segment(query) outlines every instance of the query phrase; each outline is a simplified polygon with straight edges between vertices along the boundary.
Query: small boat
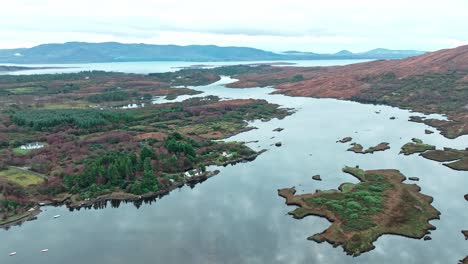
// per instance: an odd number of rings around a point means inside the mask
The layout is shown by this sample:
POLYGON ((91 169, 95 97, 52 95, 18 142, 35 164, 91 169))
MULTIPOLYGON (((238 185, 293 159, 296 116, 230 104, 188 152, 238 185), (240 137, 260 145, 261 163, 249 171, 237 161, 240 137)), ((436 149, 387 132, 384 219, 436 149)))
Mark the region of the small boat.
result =
POLYGON ((13 252, 8 255, 10 256, 14 256, 18 253, 17 252, 13 252))
POLYGON ((58 218, 62 215, 56 215, 52 218, 58 218))
POLYGON ((43 249, 40 251, 44 253, 50 251, 47 249, 43 249))

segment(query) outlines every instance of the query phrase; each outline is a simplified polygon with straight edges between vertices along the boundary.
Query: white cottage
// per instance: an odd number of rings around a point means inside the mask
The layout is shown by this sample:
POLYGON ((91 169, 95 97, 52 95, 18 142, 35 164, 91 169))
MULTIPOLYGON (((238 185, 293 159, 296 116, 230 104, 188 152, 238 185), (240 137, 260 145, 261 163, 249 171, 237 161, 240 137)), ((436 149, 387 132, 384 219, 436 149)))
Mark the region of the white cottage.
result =
POLYGON ((222 156, 228 158, 230 158, 232 155, 232 153, 225 151, 223 153, 222 151, 222 156))
POLYGON ((23 150, 28 150, 39 149, 44 147, 44 144, 43 144, 36 142, 32 142, 34 143, 29 143, 25 145, 20 146, 20 149, 23 150))

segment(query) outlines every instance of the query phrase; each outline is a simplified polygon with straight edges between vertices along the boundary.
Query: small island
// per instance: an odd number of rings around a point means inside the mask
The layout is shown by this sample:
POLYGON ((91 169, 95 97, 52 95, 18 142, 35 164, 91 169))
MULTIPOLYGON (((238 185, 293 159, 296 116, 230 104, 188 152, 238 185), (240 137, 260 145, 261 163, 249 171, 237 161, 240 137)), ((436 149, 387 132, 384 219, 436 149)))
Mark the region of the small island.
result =
POLYGON ((421 153, 430 150, 434 150, 436 149, 435 146, 427 144, 426 144, 420 139, 414 138, 413 137, 412 142, 406 143, 406 144, 402 146, 400 153, 404 154, 405 155, 409 155, 417 153, 421 153))
POLYGON ((450 148, 445 148, 442 150, 435 150, 427 151, 421 154, 424 158, 440 162, 449 162, 442 164, 454 170, 468 171, 468 149, 463 150, 459 150, 450 148))
POLYGON ((364 150, 363 146, 360 144, 354 143, 350 144, 353 146, 348 149, 348 150, 359 154, 372 154, 375 152, 380 151, 384 151, 390 149, 389 143, 383 142, 373 147, 369 147, 368 149, 364 150))
POLYGON ((352 137, 345 137, 337 141, 338 144, 338 142, 341 143, 346 143, 352 141, 352 137))
POLYGON ((312 179, 318 181, 322 181, 322 180, 321 176, 317 174, 317 175, 312 176, 312 179))
POLYGON ((468 257, 467 255, 464 259, 459 261, 459 264, 468 264, 468 257))
POLYGON ((289 213, 295 218, 300 219, 310 215, 325 217, 333 224, 324 231, 307 238, 320 243, 325 241, 336 247, 341 245, 347 254, 356 256, 375 248, 373 244, 381 235, 392 234, 419 239, 424 237, 435 227, 428 222, 434 219, 439 219, 440 212, 431 205, 432 197, 422 194, 418 185, 401 183, 407 178, 397 170, 375 170, 365 171, 358 168, 345 167, 343 171, 352 175, 361 181, 356 184, 344 183, 337 190, 319 191, 307 194, 295 195, 296 190, 292 188, 278 189, 278 194, 286 199, 286 204, 299 206, 289 213))

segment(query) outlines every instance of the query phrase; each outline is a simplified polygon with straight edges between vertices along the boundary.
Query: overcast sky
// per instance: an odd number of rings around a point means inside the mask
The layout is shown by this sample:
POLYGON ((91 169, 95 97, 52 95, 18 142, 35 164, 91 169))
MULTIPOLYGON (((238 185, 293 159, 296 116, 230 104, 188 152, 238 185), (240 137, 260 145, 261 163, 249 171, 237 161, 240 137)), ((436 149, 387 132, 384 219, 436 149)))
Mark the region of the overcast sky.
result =
POLYGON ((200 0, 185 1, 173 0, 26 0, 11 0, 0 3, 0 48, 29 47, 44 43, 61 43, 69 41, 79 41, 96 42, 115 41, 127 43, 174 44, 184 45, 195 44, 212 44, 224 46, 249 46, 273 51, 296 50, 324 52, 334 52, 345 49, 357 52, 379 47, 397 49, 434 50, 468 44, 468 0, 320 0, 235 0, 230 1, 200 0))

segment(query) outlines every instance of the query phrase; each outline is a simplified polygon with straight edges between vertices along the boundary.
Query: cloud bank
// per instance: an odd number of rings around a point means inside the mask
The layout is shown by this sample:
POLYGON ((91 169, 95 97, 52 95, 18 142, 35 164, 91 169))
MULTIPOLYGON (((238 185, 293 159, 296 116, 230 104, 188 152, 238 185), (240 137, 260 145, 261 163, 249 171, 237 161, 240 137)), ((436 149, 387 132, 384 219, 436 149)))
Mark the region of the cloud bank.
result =
POLYGON ((351 1, 336 0, 318 1, 305 0, 273 1, 258 0, 216 1, 206 0, 190 1, 108 0, 94 1, 89 0, 75 1, 49 0, 19 0, 4 2, 0 11, 0 48, 29 47, 43 43, 58 43, 70 41, 87 41, 92 42, 115 41, 127 43, 172 44, 186 45, 193 44, 213 44, 225 46, 250 46, 274 51, 295 50, 326 52, 335 52, 341 49, 347 49, 358 52, 378 47, 401 49, 433 50, 452 47, 468 43, 468 35, 465 34, 468 21, 468 0, 448 0, 444 1, 426 0, 406 1, 402 0, 382 1, 359 0, 351 1))

